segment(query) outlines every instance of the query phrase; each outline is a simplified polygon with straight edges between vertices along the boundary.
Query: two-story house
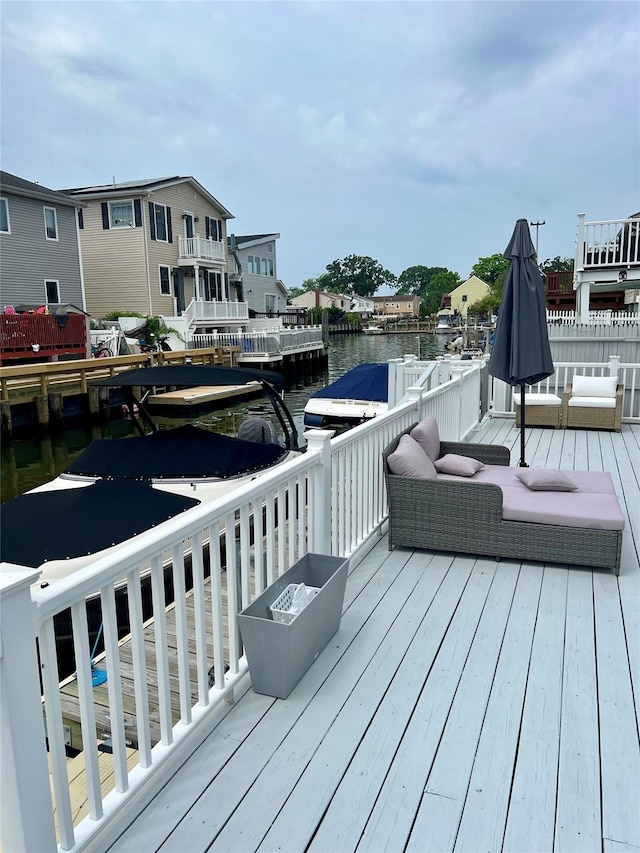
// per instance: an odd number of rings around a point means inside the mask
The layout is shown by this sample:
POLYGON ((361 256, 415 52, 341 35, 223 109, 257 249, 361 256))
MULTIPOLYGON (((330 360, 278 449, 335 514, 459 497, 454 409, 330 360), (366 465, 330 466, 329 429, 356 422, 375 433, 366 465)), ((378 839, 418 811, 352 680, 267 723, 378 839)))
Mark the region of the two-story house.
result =
POLYGON ((42 361, 68 357, 83 357, 87 356, 88 322, 84 312, 85 302, 77 215, 82 213, 82 203, 41 185, 2 171, 0 175, 0 363, 42 361))
POLYGON ((23 305, 35 307, 63 303, 70 303, 85 310, 85 301, 77 213, 81 216, 84 205, 81 201, 3 171, 0 174, 0 300, 3 305, 23 305))
POLYGON ((192 328, 219 322, 228 327, 247 322, 247 305, 238 303, 236 289, 228 279, 227 222, 233 215, 192 176, 164 178, 67 189, 66 194, 85 203, 80 228, 87 307, 92 315, 98 317, 117 311, 186 319, 192 328))
POLYGON ((258 314, 276 315, 285 311, 287 302, 287 291, 282 282, 278 279, 277 270, 276 242, 280 235, 279 233, 237 236, 232 234, 228 239, 229 253, 229 271, 230 281, 241 283, 243 299, 247 304, 249 310, 258 314))
POLYGON ((376 316, 382 316, 400 318, 414 318, 419 316, 420 307, 421 301, 419 296, 413 295, 387 295, 385 296, 373 296, 372 299, 374 303, 376 316))
POLYGON ((470 308, 489 294, 490 290, 489 285, 473 274, 448 294, 443 295, 442 300, 442 308, 438 313, 439 318, 457 314, 465 321, 470 308))
POLYGON ((355 294, 351 296, 350 311, 359 315, 360 319, 366 319, 372 316, 375 310, 375 304, 372 298, 366 298, 355 294))
POLYGON ((290 300, 290 304, 308 309, 316 307, 325 308, 336 307, 348 313, 350 309, 351 297, 347 295, 317 290, 310 290, 290 300))

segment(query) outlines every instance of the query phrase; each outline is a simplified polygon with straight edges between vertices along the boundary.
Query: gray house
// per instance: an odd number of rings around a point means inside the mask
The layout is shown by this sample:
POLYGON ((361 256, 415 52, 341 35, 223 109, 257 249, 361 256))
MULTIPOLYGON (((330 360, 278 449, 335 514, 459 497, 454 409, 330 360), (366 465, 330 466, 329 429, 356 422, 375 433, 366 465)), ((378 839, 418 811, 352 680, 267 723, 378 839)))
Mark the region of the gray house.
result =
POLYGON ((1 170, 0 178, 0 310, 7 305, 28 305, 34 307, 59 303, 70 303, 85 310, 85 299, 77 216, 82 216, 83 202, 1 170))
POLYGON ((239 236, 233 235, 229 238, 230 258, 230 280, 241 283, 244 302, 248 304, 249 309, 259 314, 274 314, 286 311, 287 291, 277 274, 276 243, 280 233, 239 236))

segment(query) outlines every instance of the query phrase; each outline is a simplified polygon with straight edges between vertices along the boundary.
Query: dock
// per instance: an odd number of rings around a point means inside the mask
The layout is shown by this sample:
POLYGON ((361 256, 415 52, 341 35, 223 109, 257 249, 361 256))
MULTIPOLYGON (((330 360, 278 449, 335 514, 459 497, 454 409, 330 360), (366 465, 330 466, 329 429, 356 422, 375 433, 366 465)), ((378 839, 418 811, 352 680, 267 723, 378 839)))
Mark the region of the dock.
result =
POLYGON ((154 394, 149 396, 146 401, 150 406, 174 409, 187 409, 218 402, 224 403, 228 398, 245 398, 261 392, 261 385, 257 381, 243 385, 231 386, 200 386, 154 394))

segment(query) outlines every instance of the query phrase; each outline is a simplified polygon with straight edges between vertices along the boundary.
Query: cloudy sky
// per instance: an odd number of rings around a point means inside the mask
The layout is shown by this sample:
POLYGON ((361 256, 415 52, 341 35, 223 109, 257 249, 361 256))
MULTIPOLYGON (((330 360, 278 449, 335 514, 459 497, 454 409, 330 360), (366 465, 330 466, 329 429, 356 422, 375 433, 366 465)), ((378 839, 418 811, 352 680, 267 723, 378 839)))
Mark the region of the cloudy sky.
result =
POLYGON ((2 169, 53 188, 176 175, 193 175, 236 216, 229 229, 236 234, 279 232, 278 270, 287 287, 323 272, 327 263, 350 254, 369 255, 397 275, 411 265, 444 266, 466 278, 477 258, 505 250, 517 217, 546 222, 539 233, 539 258, 573 255, 578 212, 593 220, 622 218, 640 209, 639 5, 634 2, 426 2, 415 1, 179 2, 6 2, 2 2, 1 116, 2 169))

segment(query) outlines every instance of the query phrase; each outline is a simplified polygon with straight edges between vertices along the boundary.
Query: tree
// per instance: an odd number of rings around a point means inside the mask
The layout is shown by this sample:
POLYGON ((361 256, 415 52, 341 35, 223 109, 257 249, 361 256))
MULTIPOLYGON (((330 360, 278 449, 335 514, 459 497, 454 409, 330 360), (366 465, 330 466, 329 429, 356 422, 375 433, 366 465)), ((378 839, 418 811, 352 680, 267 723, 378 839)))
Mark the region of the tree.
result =
POLYGON ((372 297, 381 285, 397 283, 395 275, 382 267, 380 263, 367 256, 350 255, 342 260, 336 260, 326 266, 327 273, 322 276, 324 289, 338 293, 358 295, 362 297, 372 297))
POLYGON ((574 258, 562 258, 558 255, 553 259, 548 259, 541 263, 539 268, 543 275, 547 273, 555 272, 570 271, 574 270, 574 258))
POLYGON ((480 258, 472 268, 471 275, 475 275, 489 285, 491 295, 500 305, 504 280, 509 267, 509 260, 499 253, 486 257, 480 258))
POLYGON ((288 297, 292 299, 305 293, 312 290, 326 290, 327 286, 324 280, 327 277, 326 274, 320 274, 319 276, 306 279, 302 282, 301 286, 297 287, 296 286, 288 288, 288 297))
POLYGON ((403 271, 398 279, 399 286, 397 291, 399 295, 417 295, 421 297, 421 310, 422 316, 434 313, 440 308, 442 294, 448 293, 460 284, 459 274, 442 267, 428 267, 419 265, 410 267, 403 271))

